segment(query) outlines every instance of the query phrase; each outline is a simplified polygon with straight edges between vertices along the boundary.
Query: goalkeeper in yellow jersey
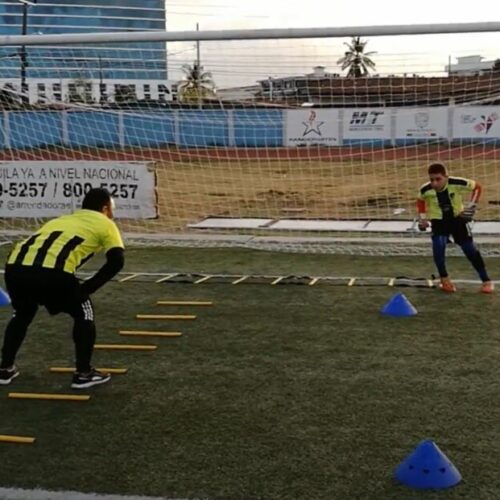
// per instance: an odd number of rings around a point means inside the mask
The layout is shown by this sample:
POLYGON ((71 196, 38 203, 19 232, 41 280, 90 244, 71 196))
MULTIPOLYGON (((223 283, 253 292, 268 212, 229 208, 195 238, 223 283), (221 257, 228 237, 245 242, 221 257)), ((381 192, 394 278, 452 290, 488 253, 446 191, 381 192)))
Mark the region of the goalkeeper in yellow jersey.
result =
POLYGON ((493 292, 494 286, 487 273, 483 259, 473 240, 469 224, 473 220, 477 204, 481 194, 481 185, 473 180, 449 176, 444 165, 440 163, 433 163, 428 167, 429 182, 425 183, 420 189, 417 200, 418 226, 420 230, 425 231, 430 225, 432 233, 432 241, 433 257, 441 280, 440 287, 444 292, 455 292, 456 288, 450 279, 446 267, 445 258, 446 246, 451 235, 454 242, 458 244, 478 274, 482 282, 480 292, 489 294, 493 292), (463 205, 465 196, 470 197, 463 205))
POLYGON ((93 306, 89 296, 107 282, 124 266, 124 246, 118 228, 112 220, 114 204, 110 194, 103 188, 94 188, 87 193, 83 201, 81 210, 49 221, 31 236, 15 246, 8 257, 5 272, 5 281, 14 309, 13 315, 6 328, 1 354, 0 373, 0 385, 7 385, 20 374, 14 363, 18 351, 25 337, 28 327, 34 318, 39 306, 44 306, 50 314, 67 313, 73 318, 73 337, 76 355, 76 369, 70 386, 74 389, 83 389, 107 382, 110 376, 92 368, 91 361, 96 335, 93 306), (104 251, 107 260, 95 275, 81 284, 75 276, 76 270, 96 253, 104 251))

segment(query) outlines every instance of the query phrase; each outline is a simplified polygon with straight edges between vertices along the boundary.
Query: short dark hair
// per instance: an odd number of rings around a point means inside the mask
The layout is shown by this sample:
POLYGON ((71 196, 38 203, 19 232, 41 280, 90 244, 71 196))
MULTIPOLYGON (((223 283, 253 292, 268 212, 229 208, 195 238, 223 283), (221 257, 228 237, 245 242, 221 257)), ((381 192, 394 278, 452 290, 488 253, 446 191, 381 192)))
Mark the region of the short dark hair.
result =
POLYGON ((111 201, 111 195, 106 189, 102 188, 93 188, 88 191, 83 200, 82 205, 82 209, 86 209, 101 212, 104 206, 109 204, 111 201))
POLYGON ((434 174, 440 174, 444 176, 448 176, 447 170, 444 164, 440 163, 434 163, 430 165, 428 169, 428 173, 429 175, 434 174))

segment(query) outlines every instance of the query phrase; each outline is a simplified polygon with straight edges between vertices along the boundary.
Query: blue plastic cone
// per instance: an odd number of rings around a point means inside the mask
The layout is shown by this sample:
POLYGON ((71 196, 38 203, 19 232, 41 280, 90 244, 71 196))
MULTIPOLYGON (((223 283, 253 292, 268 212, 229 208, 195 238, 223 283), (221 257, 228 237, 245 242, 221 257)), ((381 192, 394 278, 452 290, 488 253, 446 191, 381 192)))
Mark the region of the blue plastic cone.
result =
POLYGON ((457 485, 462 479, 461 474, 446 456, 432 440, 427 440, 421 442, 411 454, 396 468, 395 475, 397 480, 406 486, 417 489, 445 489, 457 485))
POLYGON ((2 306, 9 305, 11 302, 9 295, 1 288, 0 289, 0 306, 2 306))
POLYGON ((401 317, 413 316, 417 314, 417 310, 410 302, 403 293, 396 293, 384 306, 380 312, 385 315, 401 317))

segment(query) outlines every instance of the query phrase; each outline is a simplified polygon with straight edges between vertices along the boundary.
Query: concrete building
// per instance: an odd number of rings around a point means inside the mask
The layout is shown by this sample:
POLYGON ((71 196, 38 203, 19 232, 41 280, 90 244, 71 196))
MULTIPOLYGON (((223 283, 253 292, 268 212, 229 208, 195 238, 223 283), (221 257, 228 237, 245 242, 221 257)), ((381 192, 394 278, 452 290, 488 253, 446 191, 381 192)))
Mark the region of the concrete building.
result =
MULTIPOLYGON (((21 47, 0 47, 0 85, 20 90, 25 82, 25 93, 29 93, 30 102, 40 102, 44 99, 69 101, 78 93, 82 93, 96 102, 104 100, 114 101, 117 94, 134 93, 138 98, 157 99, 162 96, 168 100, 170 92, 168 83, 166 46, 165 42, 154 42, 136 43, 129 42, 121 44, 79 45, 26 47, 24 54, 21 47)), ((17 0, 0 1, 0 35, 88 33, 151 31, 165 30, 166 25, 165 0, 37 0, 32 0, 27 4, 17 0)))

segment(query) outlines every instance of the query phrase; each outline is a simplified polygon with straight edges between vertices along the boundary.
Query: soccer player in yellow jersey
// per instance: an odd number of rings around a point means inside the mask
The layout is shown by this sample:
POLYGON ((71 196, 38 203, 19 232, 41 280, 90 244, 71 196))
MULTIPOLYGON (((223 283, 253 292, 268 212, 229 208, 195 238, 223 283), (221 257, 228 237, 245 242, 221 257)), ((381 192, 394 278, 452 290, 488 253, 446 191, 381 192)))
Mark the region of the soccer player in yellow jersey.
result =
POLYGON ((121 270, 124 264, 124 247, 120 233, 113 219, 114 202, 106 189, 96 188, 90 190, 84 198, 81 210, 49 221, 30 237, 16 245, 9 255, 5 269, 5 281, 14 309, 13 315, 6 328, 1 355, 0 374, 0 385, 7 385, 20 374, 14 364, 16 356, 39 306, 45 306, 50 314, 67 313, 74 319, 73 336, 76 354, 76 370, 73 376, 71 388, 82 389, 109 381, 110 375, 96 370, 90 365, 96 336, 93 306, 89 297, 121 270), (106 262, 91 278, 80 284, 75 275, 76 270, 99 251, 105 252, 106 262))
POLYGON ((421 187, 417 198, 418 226, 420 230, 424 231, 431 225, 433 257, 441 280, 440 289, 446 292, 455 292, 456 288, 448 276, 445 261, 446 246, 451 236, 456 244, 458 244, 478 274, 482 282, 480 291, 488 294, 493 292, 494 286, 487 273, 483 259, 473 240, 469 225, 475 214, 476 206, 481 194, 481 185, 473 180, 449 176, 444 165, 440 163, 432 163, 428 169, 429 181, 421 187), (464 196, 471 196, 464 208, 464 196))

